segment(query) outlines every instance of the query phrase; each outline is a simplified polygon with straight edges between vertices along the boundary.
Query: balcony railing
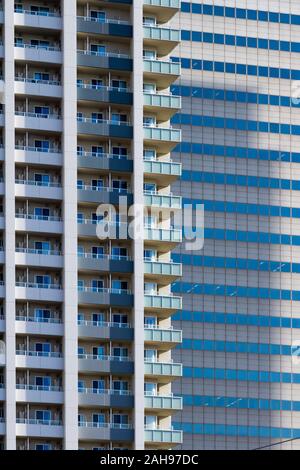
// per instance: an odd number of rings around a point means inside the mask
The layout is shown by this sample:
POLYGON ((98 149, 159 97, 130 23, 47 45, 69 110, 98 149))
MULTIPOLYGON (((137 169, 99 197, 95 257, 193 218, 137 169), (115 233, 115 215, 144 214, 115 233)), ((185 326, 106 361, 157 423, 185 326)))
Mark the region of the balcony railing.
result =
POLYGON ((16 145, 15 148, 17 150, 27 151, 31 152, 50 153, 55 153, 53 154, 61 153, 61 149, 52 147, 53 148, 46 148, 34 147, 23 145, 16 145))
POLYGON ((148 442, 170 443, 175 444, 181 444, 183 439, 183 431, 173 430, 173 428, 166 429, 160 428, 147 428, 146 426, 145 431, 145 441, 148 442))
POLYGON ((60 188, 62 187, 61 183, 48 181, 39 181, 20 179, 16 179, 15 182, 16 184, 23 185, 34 186, 41 187, 60 188))
POLYGON ((48 114, 36 113, 32 112, 20 111, 16 110, 15 113, 16 116, 27 117, 33 118, 44 119, 60 120, 62 119, 61 115, 57 114, 48 114))
POLYGON ((20 418, 16 418, 16 423, 19 424, 35 425, 52 426, 62 426, 62 420, 46 420, 34 419, 20 418))
POLYGON ((182 241, 182 231, 178 229, 168 229, 158 228, 150 226, 145 226, 145 239, 150 240, 176 242, 178 243, 182 241))
POLYGON ((14 8, 15 13, 25 14, 33 16, 38 16, 53 17, 60 18, 61 16, 62 15, 58 12, 52 11, 44 11, 38 10, 40 11, 24 10, 24 9, 17 6, 15 6, 15 10, 14 8))
POLYGON ((21 384, 16 384, 16 389, 19 390, 33 391, 44 392, 62 392, 63 390, 61 386, 48 386, 21 384))
POLYGON ((157 260, 147 259, 148 258, 144 259, 144 270, 145 274, 161 275, 176 276, 180 277, 182 274, 182 264, 180 263, 166 262, 162 262, 157 260))
POLYGON ((133 395, 131 391, 129 390, 123 390, 105 389, 87 388, 83 388, 82 387, 78 388, 78 393, 87 394, 105 395, 114 396, 131 396, 133 395))
POLYGON ((125 289, 104 288, 101 288, 89 286, 78 286, 78 291, 81 292, 89 292, 105 294, 113 294, 120 295, 124 294, 126 295, 130 295, 132 294, 131 290, 125 289))
POLYGON ((145 300, 145 307, 148 308, 160 308, 164 309, 181 310, 182 308, 182 298, 178 296, 171 295, 165 296, 167 295, 163 295, 153 294, 145 292, 144 298, 145 300))
POLYGON ((174 162, 171 160, 144 160, 144 169, 145 173, 152 173, 165 175, 180 176, 182 171, 182 166, 180 163, 174 162))
POLYGON ((166 363, 152 361, 150 362, 145 361, 145 374, 148 375, 168 376, 172 376, 181 377, 182 375, 182 364, 177 364, 172 362, 166 363))
POLYGON ((128 323, 118 323, 114 322, 98 321, 97 321, 78 319, 78 326, 98 327, 103 328, 131 328, 131 325, 128 323))
POLYGON ((145 341, 153 342, 180 343, 182 342, 182 331, 180 330, 161 328, 155 327, 157 328, 151 328, 147 326, 145 326, 145 341))
POLYGON ((176 142, 180 142, 181 140, 181 130, 179 129, 174 129, 171 127, 164 128, 162 127, 148 126, 144 126, 144 138, 146 139, 164 141, 176 142))
POLYGON ((88 50, 77 50, 77 53, 83 55, 93 56, 102 57, 107 57, 120 58, 129 59, 132 57, 126 54, 111 52, 100 52, 88 50))
POLYGON ((36 249, 23 247, 16 247, 16 252, 19 253, 32 254, 37 255, 56 256, 61 256, 62 254, 62 252, 57 250, 36 249))
POLYGON ((159 7, 163 7, 179 9, 180 5, 180 0, 144 0, 144 4, 147 5, 155 6, 159 7))
POLYGON ((144 58, 144 72, 160 74, 165 74, 178 76, 180 75, 181 67, 180 63, 176 62, 151 59, 144 58))
POLYGON ((144 92, 144 105, 146 106, 150 106, 166 108, 170 108, 175 110, 181 108, 181 97, 179 96, 174 95, 170 94, 154 93, 150 93, 144 92))
POLYGON ((145 24, 143 25, 144 33, 144 38, 147 39, 157 40, 162 41, 166 41, 179 42, 180 38, 180 34, 179 30, 163 27, 158 26, 160 25, 151 25, 145 24))
POLYGON ((88 191, 105 192, 121 194, 126 195, 130 194, 130 193, 127 189, 108 187, 100 186, 86 185, 78 183, 77 185, 77 189, 79 190, 88 191))
POLYGON ((46 284, 30 282, 16 282, 16 287, 34 288, 41 289, 58 290, 62 290, 62 286, 59 284, 46 284))
POLYGON ((122 256, 110 254, 92 254, 94 253, 87 252, 81 253, 83 252, 78 252, 78 256, 79 258, 94 259, 99 259, 103 260, 104 259, 108 260, 123 261, 132 261, 132 258, 128 256, 122 256))
POLYGON ((56 46, 51 46, 35 45, 23 43, 15 43, 15 47, 19 48, 37 50, 55 52, 61 52, 61 48, 56 46))
POLYGON ((132 425, 130 424, 126 424, 106 423, 98 423, 83 421, 79 421, 78 424, 79 427, 95 428, 102 429, 118 429, 129 430, 133 429, 132 425))
POLYGON ((20 77, 16 76, 15 79, 15 81, 24 83, 41 84, 48 85, 61 86, 61 82, 54 80, 48 80, 36 79, 32 77, 20 77))
POLYGON ((131 155, 125 155, 127 156, 115 154, 101 153, 95 152, 81 151, 77 151, 77 156, 80 157, 84 157, 103 158, 111 159, 124 160, 131 160, 131 155))
POLYGON ((144 204, 150 206, 154 206, 167 208, 174 209, 180 209, 182 205, 182 198, 179 196, 174 195, 170 193, 171 194, 166 194, 155 192, 146 192, 148 191, 144 192, 144 204))
POLYGON ((16 350, 16 355, 19 356, 35 357, 54 358, 63 358, 62 353, 58 352, 49 352, 39 351, 21 350, 16 350))
POLYGON ((117 87, 102 85, 98 85, 90 83, 86 83, 78 82, 77 85, 78 88, 94 90, 98 90, 120 92, 131 92, 131 90, 129 88, 117 87))
POLYGON ((102 24, 113 24, 126 25, 130 25, 130 22, 128 21, 118 19, 106 18, 96 18, 88 16, 77 16, 77 19, 83 20, 89 22, 94 22, 102 24))
POLYGON ((26 322, 33 323, 37 323, 56 324, 62 324, 62 320, 58 318, 52 318, 34 317, 26 316, 17 314, 16 317, 16 321, 26 322))
POLYGON ((15 217, 19 219, 36 220, 40 221, 57 222, 62 222, 62 218, 61 217, 53 216, 46 216, 31 214, 27 214, 17 213, 16 212, 15 217))
POLYGON ((94 360, 114 362, 131 362, 132 360, 133 359, 128 356, 119 356, 103 355, 83 354, 78 354, 78 359, 85 359, 94 360))
POLYGON ((82 116, 78 116, 77 119, 78 122, 83 122, 87 123, 100 124, 112 125, 125 126, 131 126, 131 123, 128 121, 117 121, 102 119, 98 119, 82 116))

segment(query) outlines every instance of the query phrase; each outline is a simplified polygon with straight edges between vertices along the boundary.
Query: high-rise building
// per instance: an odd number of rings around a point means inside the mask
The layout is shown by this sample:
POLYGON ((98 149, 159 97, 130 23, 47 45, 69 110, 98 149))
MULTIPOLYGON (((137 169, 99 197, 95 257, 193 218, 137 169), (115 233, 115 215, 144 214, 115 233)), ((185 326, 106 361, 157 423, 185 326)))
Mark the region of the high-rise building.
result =
POLYGON ((182 124, 182 140, 172 157, 183 165, 181 180, 173 186, 174 192, 183 196, 183 202, 205 203, 205 234, 204 249, 200 252, 178 250, 172 260, 183 263, 183 278, 173 285, 174 294, 183 296, 183 310, 175 316, 175 325, 183 330, 183 344, 176 349, 176 360, 183 363, 183 378, 175 386, 174 393, 183 396, 183 411, 174 417, 174 428, 183 430, 183 449, 252 449, 273 444, 273 449, 300 449, 300 363, 299 359, 300 297, 300 227, 298 222, 300 215, 300 138, 299 101, 300 4, 298 0, 194 0, 181 2, 181 11, 171 25, 181 31, 181 44, 171 55, 183 66, 181 76, 172 89, 173 94, 182 95, 182 109, 173 120, 175 126, 182 124))
POLYGON ((179 10, 179 0, 52 0, 2 1, 0 16, 2 39, 0 47, 1 71, 1 159, 0 205, 1 252, 0 295, 2 300, 0 326, 0 445, 7 449, 135 449, 170 448, 182 444, 182 432, 172 428, 171 415, 182 408, 182 398, 172 394, 171 382, 181 376, 182 366, 171 360, 171 350, 182 342, 181 331, 171 327, 171 316, 181 308, 181 297, 171 292, 171 283, 181 276, 181 264, 172 262, 171 251, 181 241, 182 232, 174 223, 176 214, 181 208, 181 196, 170 193, 170 185, 181 175, 181 164, 171 161, 170 152, 181 141, 181 130, 170 127, 170 119, 180 109, 181 97, 171 95, 170 87, 180 74, 180 64, 171 61, 170 56, 180 40, 180 32, 167 24, 179 10), (135 204, 129 215, 134 237, 127 230, 127 209, 135 204), (105 237, 100 234, 103 225, 107 230, 105 237))

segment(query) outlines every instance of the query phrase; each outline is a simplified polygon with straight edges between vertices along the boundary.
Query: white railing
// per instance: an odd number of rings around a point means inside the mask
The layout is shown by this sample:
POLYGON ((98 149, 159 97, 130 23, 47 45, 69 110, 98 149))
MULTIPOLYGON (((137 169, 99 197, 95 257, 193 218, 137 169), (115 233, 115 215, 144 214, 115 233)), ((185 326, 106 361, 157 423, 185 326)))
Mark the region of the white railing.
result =
POLYGON ((129 430, 133 429, 132 425, 128 424, 124 424, 106 423, 98 423, 83 421, 79 421, 78 424, 79 427, 97 428, 114 429, 120 429, 129 430))
POLYGON ((115 192, 121 194, 130 194, 127 189, 109 187, 101 186, 97 186, 81 184, 77 184, 77 189, 80 190, 86 191, 111 192, 115 192))
POLYGON ((57 250, 47 250, 30 248, 16 247, 16 252, 19 253, 34 254, 38 255, 57 256, 61 256, 62 254, 62 252, 57 250))
POLYGON ((34 419, 20 418, 16 418, 16 423, 19 424, 37 425, 56 426, 62 426, 62 421, 60 420, 46 420, 34 419))
POLYGON ((18 150, 28 151, 32 152, 47 153, 61 153, 61 149, 57 148, 46 148, 34 147, 23 145, 15 145, 15 149, 18 150))
POLYGON ((36 317, 30 317, 22 315, 18 315, 17 313, 16 317, 16 321, 28 322, 37 323, 56 324, 62 324, 62 320, 57 318, 46 318, 40 317, 42 318, 36 317))
POLYGON ((27 48, 30 49, 41 50, 46 51, 57 52, 61 52, 61 48, 56 46, 50 46, 36 45, 32 45, 28 43, 15 43, 15 47, 27 49, 27 48))
POLYGON ((15 217, 19 219, 35 220, 44 221, 57 222, 61 222, 62 220, 62 218, 61 217, 53 216, 44 216, 40 215, 28 214, 17 213, 16 212, 15 217))
POLYGON ((25 83, 41 84, 50 85, 61 86, 61 82, 53 80, 46 80, 38 79, 27 77, 20 77, 16 76, 15 79, 15 81, 25 83))
POLYGON ((122 92, 129 92, 132 91, 128 88, 117 87, 101 85, 95 85, 91 83, 79 83, 81 82, 77 83, 77 87, 79 88, 95 90, 115 91, 122 92))
POLYGON ((127 323, 106 322, 104 321, 96 321, 88 320, 78 319, 78 326, 100 327, 107 328, 131 328, 131 325, 127 323))
POLYGON ((77 19, 80 19, 89 22, 95 22, 103 24, 115 24, 126 25, 130 25, 129 21, 117 19, 107 18, 96 18, 88 16, 77 16, 77 19))
POLYGON ((77 156, 81 157, 85 157, 104 158, 112 159, 125 160, 131 160, 131 155, 121 156, 123 155, 115 154, 101 153, 93 152, 81 151, 77 151, 77 156))
POLYGON ((36 113, 32 112, 20 111, 16 110, 15 113, 16 116, 28 117, 42 119, 47 119, 60 120, 62 119, 61 115, 57 114, 48 114, 36 113))
POLYGON ((129 126, 132 124, 128 121, 114 121, 110 120, 93 118, 82 116, 77 116, 77 121, 79 122, 83 122, 97 124, 117 125, 120 126, 129 126))
POLYGON ((88 359, 104 361, 117 362, 130 362, 133 360, 128 356, 119 356, 101 355, 97 355, 89 354, 81 353, 83 354, 78 354, 78 359, 88 359))
POLYGON ((103 57, 109 57, 120 58, 129 59, 132 57, 126 54, 111 52, 99 52, 88 50, 77 50, 78 55, 79 54, 92 56, 103 57))
POLYGON ((50 11, 40 11, 24 10, 21 8, 15 7, 15 13, 25 14, 35 16, 40 16, 53 17, 60 18, 61 16, 62 15, 58 12, 50 11))
POLYGON ((58 386, 44 386, 36 385, 20 384, 16 384, 16 389, 19 390, 33 391, 52 392, 62 392, 62 387, 58 386))
POLYGON ((31 282, 21 282, 17 281, 16 283, 16 287, 33 288, 41 289, 56 290, 62 290, 62 286, 59 284, 42 284, 31 282))
POLYGON ((103 259, 121 261, 132 261, 132 258, 127 256, 114 255, 110 254, 95 254, 87 252, 82 253, 78 252, 78 256, 79 258, 96 259, 103 259))
POLYGON ((133 395, 131 391, 127 391, 110 389, 101 389, 89 388, 85 388, 79 387, 78 389, 78 393, 89 394, 103 395, 118 396, 131 396, 133 395))
POLYGON ((131 290, 125 289, 104 288, 100 288, 88 286, 78 286, 78 291, 81 292, 91 292, 95 293, 114 294, 120 295, 124 294, 126 295, 130 295, 132 294, 131 290))
POLYGON ((47 352, 39 351, 21 350, 16 350, 16 355, 20 356, 35 357, 54 358, 63 358, 62 353, 58 352, 47 352))
POLYGON ((32 186, 45 187, 60 188, 62 187, 61 183, 52 182, 48 181, 48 182, 39 181, 20 179, 16 179, 15 182, 16 184, 23 185, 28 185, 32 186))

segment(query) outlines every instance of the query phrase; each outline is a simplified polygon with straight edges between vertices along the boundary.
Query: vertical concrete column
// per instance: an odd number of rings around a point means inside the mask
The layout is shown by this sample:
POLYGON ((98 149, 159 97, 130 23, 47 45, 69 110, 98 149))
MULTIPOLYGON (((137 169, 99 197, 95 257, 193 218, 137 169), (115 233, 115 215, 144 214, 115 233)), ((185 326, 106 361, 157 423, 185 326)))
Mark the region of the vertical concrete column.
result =
MULTIPOLYGON (((144 241, 140 238, 136 238, 133 242, 134 250, 134 272, 133 279, 134 301, 134 363, 135 367, 134 378, 134 394, 135 398, 134 415, 135 439, 134 446, 136 450, 140 450, 144 449, 144 260, 144 241)), ((133 38, 132 46, 133 64, 133 97, 134 101, 133 112, 133 128, 134 134, 132 151, 134 167, 133 182, 134 204, 143 204, 143 192, 144 171, 143 154, 143 2, 139 0, 134 0, 132 10, 133 38)))
POLYGON ((77 318, 78 304, 77 281, 77 151, 77 88, 76 84, 77 76, 77 54, 76 50, 77 38, 77 4, 76 0, 63 0, 63 84, 64 88, 63 97, 63 151, 64 159, 63 176, 64 198, 63 202, 64 234, 63 246, 64 256, 64 356, 65 360, 64 371, 64 449, 73 450, 78 448, 78 367, 77 351, 78 337, 77 318))
POLYGON ((5 125, 4 134, 5 156, 4 168, 5 190, 4 204, 5 218, 5 265, 4 269, 5 291, 5 300, 4 304, 6 323, 5 337, 6 349, 6 363, 5 376, 6 398, 5 414, 6 424, 6 450, 12 450, 16 449, 16 378, 15 363, 16 351, 15 328, 15 214, 15 163, 14 159, 15 143, 14 116, 15 105, 14 88, 14 72, 15 68, 14 63, 14 2, 9 0, 5 0, 4 5, 4 79, 5 83, 3 100, 5 109, 5 125))

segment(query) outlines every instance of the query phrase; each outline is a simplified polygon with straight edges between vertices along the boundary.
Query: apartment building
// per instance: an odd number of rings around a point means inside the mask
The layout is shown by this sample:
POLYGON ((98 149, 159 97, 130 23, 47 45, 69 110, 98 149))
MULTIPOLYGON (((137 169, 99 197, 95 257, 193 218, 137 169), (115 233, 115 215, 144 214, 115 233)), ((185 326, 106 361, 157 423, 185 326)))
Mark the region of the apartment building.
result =
POLYGON ((182 365, 172 360, 172 350, 182 342, 181 330, 173 328, 170 317, 181 308, 181 297, 171 292, 171 284, 181 276, 181 264, 172 261, 171 252, 182 239, 181 229, 175 225, 174 219, 182 204, 181 196, 170 192, 171 185, 181 174, 181 163, 171 161, 170 153, 181 140, 181 131, 170 124, 171 117, 181 108, 181 97, 171 94, 170 88, 180 74, 181 66, 170 58, 180 39, 179 29, 170 27, 169 22, 179 10, 179 0, 53 0, 17 1, 3 0, 0 13, 1 44, 0 49, 1 73, 0 155, 1 167, 0 196, 1 263, 0 276, 1 315, 0 322, 0 440, 2 448, 11 450, 110 449, 168 449, 182 444, 182 431, 172 428, 172 415, 182 409, 182 398, 172 394, 172 382, 182 375, 182 365), (142 237, 128 235, 124 206, 142 206, 142 237), (105 219, 109 229, 107 237, 99 237, 98 229, 105 219), (105 205, 104 215, 99 213, 100 205, 105 205))
POLYGON ((181 179, 172 186, 174 192, 181 195, 184 203, 205 203, 205 247, 200 253, 177 250, 172 259, 183 264, 183 278, 173 284, 174 295, 183 295, 183 310, 174 316, 176 327, 183 329, 183 344, 176 349, 174 360, 183 363, 183 378, 175 384, 174 393, 183 396, 183 410, 174 417, 174 427, 183 431, 183 449, 254 449, 272 444, 271 449, 300 449, 299 301, 300 297, 299 219, 300 139, 299 102, 300 59, 300 4, 298 0, 192 0, 183 0, 181 4, 181 11, 172 22, 172 27, 181 31, 181 43, 172 54, 173 59, 181 63, 182 72, 171 92, 182 97, 182 110, 171 120, 174 126, 181 125, 183 142, 175 148, 172 158, 183 165, 181 179))

